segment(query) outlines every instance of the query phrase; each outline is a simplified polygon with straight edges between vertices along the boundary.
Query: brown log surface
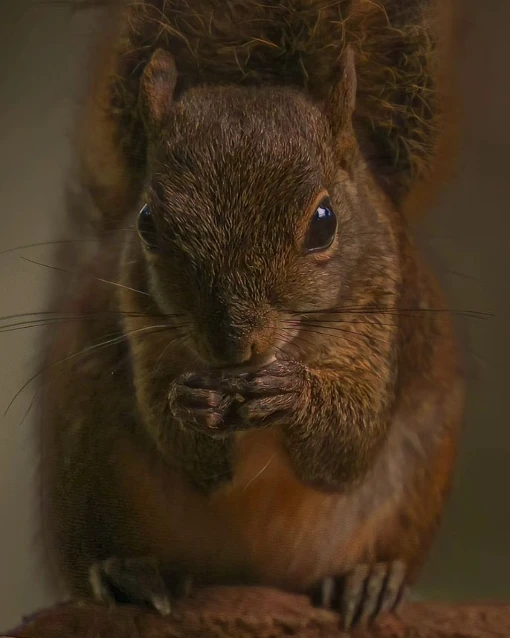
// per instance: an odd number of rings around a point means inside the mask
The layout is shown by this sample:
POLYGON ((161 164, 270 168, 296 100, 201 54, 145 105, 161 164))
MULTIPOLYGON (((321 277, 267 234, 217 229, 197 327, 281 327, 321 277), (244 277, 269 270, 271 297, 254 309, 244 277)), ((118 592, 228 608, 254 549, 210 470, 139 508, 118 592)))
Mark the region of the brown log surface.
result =
MULTIPOLYGON (((292 595, 269 589, 255 588, 212 588, 175 603, 173 615, 165 618, 131 607, 106 608, 98 605, 74 603, 64 604, 38 614, 10 635, 20 638, 277 638, 293 636, 304 638, 338 638, 347 636, 339 628, 339 618, 335 613, 314 608, 306 597, 292 595)), ((369 629, 360 628, 350 634, 355 638, 510 638, 510 604, 487 603, 450 605, 439 603, 410 603, 404 606, 398 617, 385 616, 369 629)))

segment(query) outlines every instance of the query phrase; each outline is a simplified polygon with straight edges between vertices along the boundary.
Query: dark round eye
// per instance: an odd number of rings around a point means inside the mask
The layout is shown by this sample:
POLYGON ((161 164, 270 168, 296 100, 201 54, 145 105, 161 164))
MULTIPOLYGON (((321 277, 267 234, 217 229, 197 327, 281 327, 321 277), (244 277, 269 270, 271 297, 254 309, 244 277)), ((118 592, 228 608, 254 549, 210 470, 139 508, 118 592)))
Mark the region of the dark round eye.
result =
POLYGON ((157 233, 150 207, 146 204, 139 213, 138 218, 138 231, 139 235, 146 246, 148 248, 153 251, 157 250, 159 246, 158 236, 157 233))
POLYGON ((316 252, 325 250, 332 244, 337 228, 337 220, 329 199, 325 198, 317 208, 311 220, 305 242, 305 248, 306 252, 316 252))

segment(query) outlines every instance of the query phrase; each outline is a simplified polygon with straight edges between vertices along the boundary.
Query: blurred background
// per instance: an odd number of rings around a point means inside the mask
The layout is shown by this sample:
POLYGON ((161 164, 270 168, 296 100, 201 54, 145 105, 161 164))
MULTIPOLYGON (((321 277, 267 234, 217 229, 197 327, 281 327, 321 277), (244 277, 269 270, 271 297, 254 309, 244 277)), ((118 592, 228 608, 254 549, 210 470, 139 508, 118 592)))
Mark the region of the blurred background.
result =
MULTIPOLYGON (((468 414, 454 488, 441 532, 417 592, 419 596, 442 600, 510 599, 510 410, 508 401, 510 349, 510 74, 508 70, 510 59, 510 2, 506 0, 460 0, 463 41, 458 57, 462 95, 465 105, 462 148, 456 173, 436 206, 415 234, 435 263, 454 309, 493 313, 487 320, 458 319, 464 340, 470 383, 468 414)), ((70 159, 73 115, 83 87, 84 62, 94 31, 95 13, 76 16, 54 3, 31 0, 0 0, 0 190, 2 197, 0 236, 0 317, 46 310, 49 287, 59 275, 26 259, 51 264, 53 246, 19 247, 66 238, 63 182, 70 159)), ((0 632, 18 623, 21 617, 57 599, 42 570, 38 520, 37 441, 34 430, 38 385, 31 383, 10 403, 37 370, 41 330, 33 327, 14 331, 6 327, 18 319, 4 319, 0 333, 0 590, 0 632)))

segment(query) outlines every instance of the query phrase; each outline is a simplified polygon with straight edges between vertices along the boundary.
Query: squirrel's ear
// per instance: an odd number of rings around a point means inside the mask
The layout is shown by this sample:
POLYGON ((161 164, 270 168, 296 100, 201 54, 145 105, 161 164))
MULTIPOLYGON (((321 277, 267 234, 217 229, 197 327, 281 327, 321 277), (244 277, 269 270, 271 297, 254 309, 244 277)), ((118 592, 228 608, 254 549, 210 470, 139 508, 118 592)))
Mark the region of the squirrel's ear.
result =
POLYGON ((357 82, 354 53, 350 46, 346 46, 340 59, 341 77, 330 94, 326 109, 335 141, 335 149, 338 153, 340 161, 347 169, 351 166, 358 151, 358 147, 353 125, 353 117, 356 101, 357 82))
POLYGON ((157 127, 161 125, 169 111, 172 102, 177 80, 177 70, 173 56, 168 52, 162 49, 158 49, 154 53, 144 70, 141 80, 140 93, 140 104, 143 118, 149 124, 157 127))

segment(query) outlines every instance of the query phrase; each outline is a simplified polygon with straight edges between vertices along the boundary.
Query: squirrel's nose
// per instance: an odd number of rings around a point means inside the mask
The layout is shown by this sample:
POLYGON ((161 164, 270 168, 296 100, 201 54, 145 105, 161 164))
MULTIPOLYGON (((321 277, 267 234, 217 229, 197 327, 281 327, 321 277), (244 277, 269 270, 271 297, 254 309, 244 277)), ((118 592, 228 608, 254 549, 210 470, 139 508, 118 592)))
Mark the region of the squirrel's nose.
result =
POLYGON ((203 325, 205 329, 201 332, 202 352, 207 362, 213 367, 228 368, 244 366, 252 368, 262 367, 272 356, 276 340, 276 331, 278 323, 275 313, 268 308, 259 307, 255 313, 248 304, 239 302, 223 303, 224 295, 218 293, 211 302, 203 325))
POLYGON ((214 339, 210 341, 208 349, 210 362, 214 367, 237 367, 258 368, 267 364, 273 357, 272 339, 268 338, 270 336, 263 333, 254 332, 248 335, 216 335, 214 339))
POLYGON ((255 343, 247 344, 239 344, 226 341, 214 354, 214 357, 221 367, 243 366, 256 367, 261 367, 269 356, 269 352, 260 352, 255 343))

